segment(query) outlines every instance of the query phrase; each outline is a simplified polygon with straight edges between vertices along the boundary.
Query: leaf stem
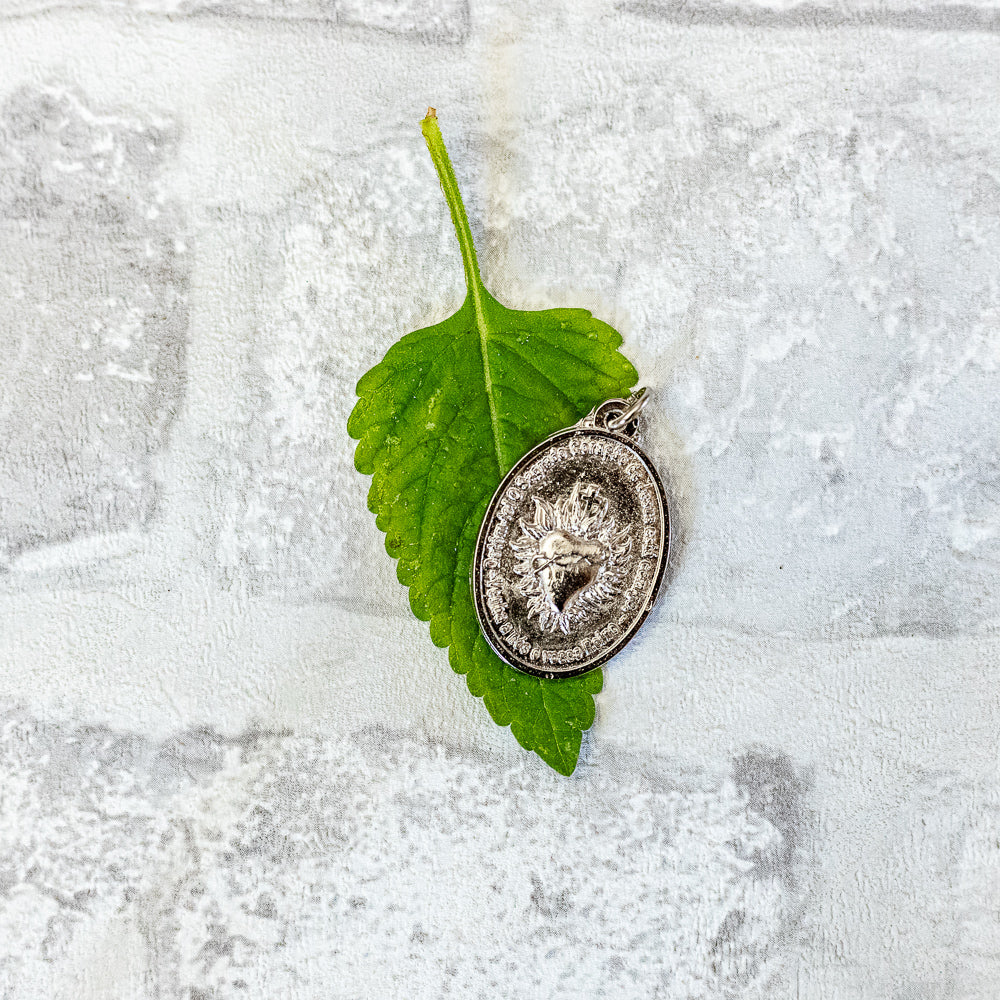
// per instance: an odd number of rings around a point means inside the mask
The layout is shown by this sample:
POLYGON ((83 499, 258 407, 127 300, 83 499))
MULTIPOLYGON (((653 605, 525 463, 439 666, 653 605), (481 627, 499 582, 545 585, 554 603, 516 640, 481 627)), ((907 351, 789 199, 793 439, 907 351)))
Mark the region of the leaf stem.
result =
POLYGON ((505 459, 501 443, 500 425, 489 357, 488 342, 491 333, 486 304, 487 293, 482 281, 470 227, 455 175, 438 123, 435 108, 428 108, 427 114, 421 122, 421 128, 449 208, 460 247, 468 290, 467 301, 471 300, 479 339, 486 393, 489 405, 494 449, 499 471, 504 475, 512 464, 505 459))
POLYGON ((475 299, 479 299, 483 288, 478 262, 468 219, 451 162, 444 143, 434 108, 428 108, 427 116, 421 121, 421 128, 449 208, 460 247, 468 290, 475 299))

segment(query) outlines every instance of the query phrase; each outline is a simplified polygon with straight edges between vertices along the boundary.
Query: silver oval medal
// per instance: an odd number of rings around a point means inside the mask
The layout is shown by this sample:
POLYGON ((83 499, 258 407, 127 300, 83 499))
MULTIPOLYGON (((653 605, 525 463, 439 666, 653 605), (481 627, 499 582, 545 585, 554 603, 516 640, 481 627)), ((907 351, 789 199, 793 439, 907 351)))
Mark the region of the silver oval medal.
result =
POLYGON ((654 603, 667 560, 669 541, 669 517, 663 486, 651 462, 635 441, 639 411, 648 398, 643 390, 630 400, 613 399, 603 403, 577 424, 558 432, 528 452, 503 479, 488 507, 477 540, 472 581, 477 618, 488 643, 504 661, 521 671, 549 679, 575 676, 594 669, 619 652, 636 633, 654 603))

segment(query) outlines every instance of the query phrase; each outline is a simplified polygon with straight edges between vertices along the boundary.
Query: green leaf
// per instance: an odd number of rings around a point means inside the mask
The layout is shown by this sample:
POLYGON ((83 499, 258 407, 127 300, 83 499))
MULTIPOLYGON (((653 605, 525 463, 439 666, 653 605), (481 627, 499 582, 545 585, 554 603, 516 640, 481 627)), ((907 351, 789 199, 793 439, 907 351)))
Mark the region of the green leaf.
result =
POLYGON ((403 336, 357 384, 358 401, 348 421, 348 433, 358 441, 354 459, 358 471, 373 476, 368 501, 390 556, 398 560, 397 579, 408 588, 411 608, 418 618, 429 622, 432 642, 449 649, 450 662, 500 726, 509 726, 519 742, 562 774, 572 774, 578 758, 582 734, 594 722, 594 696, 603 686, 599 670, 571 679, 545 680, 518 672, 501 661, 482 637, 474 607, 469 578, 477 534, 488 503, 506 471, 528 450, 551 433, 572 424, 609 397, 626 397, 638 378, 634 368, 618 350, 622 336, 584 309, 512 310, 497 302, 483 285, 465 210, 433 109, 421 124, 458 236, 469 294, 460 309, 444 322, 403 336))

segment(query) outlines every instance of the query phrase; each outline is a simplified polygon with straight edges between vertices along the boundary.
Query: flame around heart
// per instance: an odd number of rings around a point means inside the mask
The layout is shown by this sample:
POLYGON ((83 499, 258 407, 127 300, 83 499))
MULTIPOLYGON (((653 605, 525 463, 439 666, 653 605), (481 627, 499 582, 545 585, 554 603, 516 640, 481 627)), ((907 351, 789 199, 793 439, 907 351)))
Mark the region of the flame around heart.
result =
POLYGON ((596 485, 576 483, 569 495, 553 502, 534 497, 535 510, 533 520, 521 520, 522 535, 512 544, 519 558, 514 570, 520 578, 519 590, 528 600, 528 611, 537 617, 543 630, 569 632, 570 628, 608 605, 621 592, 623 564, 631 546, 628 530, 618 528, 614 518, 609 516, 609 503, 596 485))

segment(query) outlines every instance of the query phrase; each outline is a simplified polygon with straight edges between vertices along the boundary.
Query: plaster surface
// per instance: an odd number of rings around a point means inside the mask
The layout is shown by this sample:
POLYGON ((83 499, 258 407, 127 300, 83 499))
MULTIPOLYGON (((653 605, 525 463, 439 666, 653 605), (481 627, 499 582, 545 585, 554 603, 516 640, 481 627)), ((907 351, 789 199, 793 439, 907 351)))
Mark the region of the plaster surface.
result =
POLYGON ((0 0, 0 336, 0 997, 107 998, 533 996, 993 1000, 1000 975, 998 732, 1000 244, 1000 17, 993 3, 887 4, 523 2, 63 3, 0 0), (345 429, 355 382, 403 332, 447 317, 464 297, 458 248, 417 123, 429 103, 437 107, 493 294, 515 307, 584 306, 617 328, 653 397, 644 441, 671 489, 677 535, 668 586, 639 636, 610 666, 577 774, 562 780, 494 726, 411 614, 368 511, 345 429))

